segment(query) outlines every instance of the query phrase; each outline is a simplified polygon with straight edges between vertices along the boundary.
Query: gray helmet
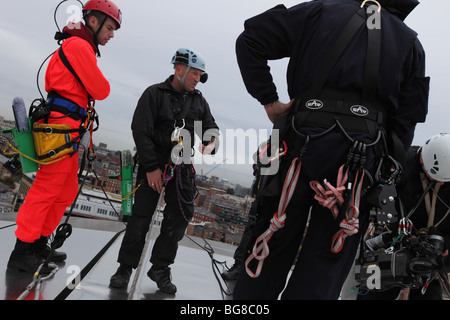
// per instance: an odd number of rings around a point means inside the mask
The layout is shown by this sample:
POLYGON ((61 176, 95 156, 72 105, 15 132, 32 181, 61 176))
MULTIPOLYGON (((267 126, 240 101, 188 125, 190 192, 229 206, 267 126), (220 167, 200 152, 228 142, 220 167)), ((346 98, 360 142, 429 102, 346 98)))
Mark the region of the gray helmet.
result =
MULTIPOLYGON (((205 83, 208 78, 208 74, 205 72, 206 70, 205 60, 203 58, 199 53, 193 50, 184 48, 179 48, 176 52, 172 58, 171 63, 175 65, 178 64, 182 64, 186 65, 190 68, 195 68, 203 71, 200 80, 201 83, 205 83)), ((187 71, 183 78, 179 78, 184 87, 184 81, 186 77, 187 71)))
POLYGON ((172 59, 172 64, 184 64, 190 67, 196 68, 203 71, 204 72, 206 71, 205 62, 203 58, 199 53, 189 49, 183 48, 179 48, 176 52, 172 59))

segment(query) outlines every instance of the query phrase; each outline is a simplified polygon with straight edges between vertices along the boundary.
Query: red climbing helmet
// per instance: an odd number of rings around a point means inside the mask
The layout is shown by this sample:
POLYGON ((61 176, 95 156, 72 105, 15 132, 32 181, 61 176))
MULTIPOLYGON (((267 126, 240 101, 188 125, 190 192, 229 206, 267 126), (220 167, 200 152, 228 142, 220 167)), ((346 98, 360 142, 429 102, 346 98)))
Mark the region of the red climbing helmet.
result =
POLYGON ((113 19, 117 24, 117 28, 118 30, 121 26, 122 20, 122 14, 120 10, 117 6, 116 4, 109 0, 90 0, 84 5, 83 10, 83 14, 84 16, 93 10, 99 11, 104 13, 113 19))

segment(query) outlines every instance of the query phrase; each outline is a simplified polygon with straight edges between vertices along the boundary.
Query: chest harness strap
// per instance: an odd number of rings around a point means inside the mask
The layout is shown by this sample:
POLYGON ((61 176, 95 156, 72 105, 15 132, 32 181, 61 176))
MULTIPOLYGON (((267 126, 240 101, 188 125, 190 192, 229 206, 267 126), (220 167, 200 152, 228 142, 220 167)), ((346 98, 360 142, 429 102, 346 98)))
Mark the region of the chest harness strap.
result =
POLYGON ((30 108, 29 115, 33 127, 32 131, 34 136, 37 156, 37 160, 42 161, 43 163, 50 162, 53 158, 73 156, 78 150, 79 144, 84 134, 89 131, 90 135, 89 149, 89 154, 93 152, 92 133, 98 129, 98 119, 94 107, 95 102, 85 87, 66 57, 61 46, 58 50, 58 54, 61 60, 66 67, 86 90, 89 103, 86 110, 70 100, 53 91, 49 93, 46 101, 42 100, 38 106, 34 101, 30 108), (69 117, 75 120, 80 120, 80 127, 76 129, 70 129, 68 125, 52 124, 48 124, 48 119, 56 117, 49 116, 53 110, 62 114, 61 118, 64 117, 69 117), (71 140, 70 134, 77 132, 80 134, 71 140), (93 127, 93 122, 97 122, 97 128, 93 127), (36 121, 44 119, 44 123, 39 123, 36 121))
MULTIPOLYGON (((316 182, 311 182, 311 188, 317 192, 316 198, 321 203, 330 208, 335 218, 340 220, 342 212, 341 208, 345 203, 345 199, 349 198, 343 219, 339 224, 340 230, 333 236, 331 251, 337 253, 342 249, 345 238, 358 232, 359 228, 359 207, 361 197, 364 193, 363 184, 365 177, 370 177, 370 183, 373 184, 370 174, 363 168, 365 160, 365 148, 378 144, 382 136, 381 130, 377 129, 377 133, 371 135, 374 141, 367 145, 359 141, 355 141, 347 134, 339 120, 339 116, 335 114, 332 118, 332 125, 321 133, 313 136, 300 133, 295 127, 300 127, 304 120, 299 121, 297 116, 305 112, 296 112, 298 108, 294 112, 290 126, 296 133, 304 138, 304 142, 298 156, 291 163, 286 176, 281 193, 278 209, 271 220, 269 228, 257 238, 252 251, 245 263, 247 274, 254 279, 261 274, 264 261, 270 252, 268 242, 276 231, 284 227, 286 217, 285 210, 292 196, 299 178, 302 157, 306 149, 307 144, 311 139, 323 136, 335 129, 340 129, 343 133, 354 145, 350 152, 346 164, 339 169, 338 178, 338 185, 334 187, 326 183, 324 187, 316 182), (254 259, 258 261, 255 273, 251 269, 250 264, 254 259), (354 179, 353 183, 344 184, 354 179), (346 195, 351 190, 351 196, 346 195)), ((360 9, 351 18, 337 39, 323 66, 309 91, 309 96, 315 97, 322 91, 329 74, 342 53, 363 23, 367 22, 367 14, 364 2, 360 9)), ((381 32, 376 29, 368 30, 368 46, 362 99, 364 103, 370 104, 376 101, 376 88, 379 63, 380 42, 381 32)), ((378 126, 383 122, 381 109, 373 120, 378 126)), ((358 115, 353 114, 353 119, 357 119, 358 115)), ((286 128, 281 128, 282 132, 286 132, 286 128)), ((338 105, 337 111, 343 107, 338 105)))

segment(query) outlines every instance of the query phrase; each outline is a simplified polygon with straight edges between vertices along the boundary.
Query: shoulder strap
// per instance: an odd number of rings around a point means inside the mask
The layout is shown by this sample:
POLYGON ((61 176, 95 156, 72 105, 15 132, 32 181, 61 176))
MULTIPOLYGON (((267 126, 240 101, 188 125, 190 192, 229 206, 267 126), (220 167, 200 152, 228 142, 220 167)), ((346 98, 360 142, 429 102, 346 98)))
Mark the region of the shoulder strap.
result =
POLYGON ((380 64, 381 40, 381 28, 371 28, 367 27, 368 34, 368 38, 365 69, 363 90, 363 94, 362 99, 363 103, 370 104, 375 103, 376 99, 378 77, 380 64))
MULTIPOLYGON (((362 25, 368 21, 367 11, 367 7, 363 6, 350 19, 336 40, 321 69, 315 78, 311 87, 308 91, 310 96, 318 96, 322 90, 329 75, 351 40, 362 25)), ((376 100, 377 85, 380 60, 381 36, 381 28, 371 28, 367 27, 368 37, 363 89, 362 98, 362 102, 373 104, 376 100)))
POLYGON ((177 124, 182 122, 185 118, 189 111, 192 105, 195 98, 196 93, 192 94, 192 96, 186 95, 183 99, 183 101, 180 101, 180 98, 174 95, 169 92, 167 92, 167 94, 171 103, 172 111, 174 115, 174 120, 175 120, 177 124))
POLYGON ((62 46, 60 46, 60 48, 58 50, 58 54, 61 60, 66 67, 86 90, 88 96, 88 100, 92 100, 93 99, 91 95, 89 93, 81 80, 71 65, 63 51, 62 46))
POLYGON ((327 80, 329 75, 337 62, 353 37, 360 28, 362 24, 366 22, 366 17, 365 8, 361 8, 352 16, 345 27, 338 37, 335 42, 317 75, 314 79, 313 83, 311 87, 308 91, 311 94, 308 96, 315 96, 319 95, 323 88, 327 80))

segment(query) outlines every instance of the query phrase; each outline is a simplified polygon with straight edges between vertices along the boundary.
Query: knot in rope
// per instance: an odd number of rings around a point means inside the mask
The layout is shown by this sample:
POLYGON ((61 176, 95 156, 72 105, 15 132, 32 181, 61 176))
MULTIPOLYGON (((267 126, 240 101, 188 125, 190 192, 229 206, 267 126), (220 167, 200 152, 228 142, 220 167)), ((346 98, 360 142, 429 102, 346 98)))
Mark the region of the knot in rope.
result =
POLYGON ((361 176, 358 170, 355 180, 354 186, 352 192, 352 196, 348 207, 345 213, 344 219, 339 223, 340 230, 333 236, 331 250, 333 253, 337 253, 341 251, 343 247, 345 238, 352 235, 357 234, 359 230, 359 208, 361 193, 362 186, 364 178, 364 171, 361 172, 361 176))
POLYGON ((299 177, 301 166, 301 162, 299 162, 298 166, 296 165, 298 158, 295 158, 292 162, 287 173, 284 183, 278 206, 278 209, 271 220, 269 228, 262 234, 258 237, 253 248, 252 252, 245 262, 246 270, 247 274, 254 279, 260 275, 265 258, 269 255, 270 249, 269 251, 268 243, 274 233, 284 227, 286 217, 285 210, 288 205, 293 194, 299 177), (256 271, 252 272, 249 267, 249 263, 254 259, 258 260, 256 271))
POLYGON ((356 234, 359 230, 359 220, 358 218, 359 214, 359 210, 354 206, 350 206, 347 210, 345 218, 341 221, 339 225, 340 229, 333 237, 332 242, 332 247, 331 251, 334 253, 341 251, 346 237, 356 234))
POLYGON ((344 233, 347 235, 352 235, 358 233, 359 223, 358 215, 359 217, 359 212, 358 208, 352 206, 346 211, 352 213, 346 216, 340 223, 339 225, 344 233))
POLYGON ((346 189, 344 185, 346 181, 341 182, 343 183, 335 187, 328 182, 324 180, 324 187, 319 182, 315 181, 310 181, 310 187, 317 193, 314 197, 318 202, 321 205, 331 210, 335 218, 338 217, 339 209, 344 202, 344 198, 343 195, 346 189))
POLYGON ((278 213, 276 213, 270 222, 270 226, 269 228, 272 232, 276 232, 278 230, 283 228, 285 224, 285 221, 286 215, 278 216, 278 213))
POLYGON ((331 210, 335 219, 338 216, 340 208, 344 202, 344 193, 346 189, 345 185, 347 181, 348 177, 348 169, 344 172, 344 166, 341 166, 339 170, 338 175, 337 182, 335 187, 330 183, 325 180, 323 185, 316 181, 310 181, 310 187, 317 193, 314 197, 319 203, 321 205, 331 210))

